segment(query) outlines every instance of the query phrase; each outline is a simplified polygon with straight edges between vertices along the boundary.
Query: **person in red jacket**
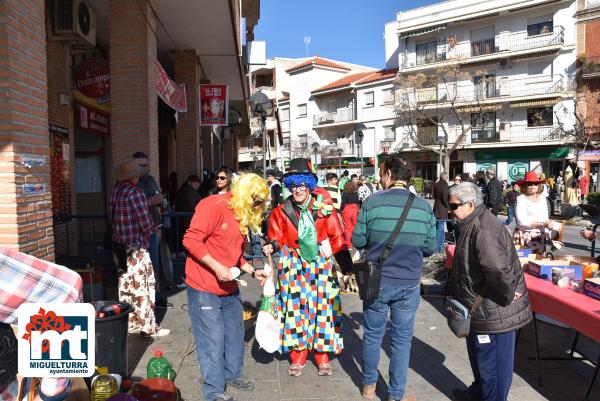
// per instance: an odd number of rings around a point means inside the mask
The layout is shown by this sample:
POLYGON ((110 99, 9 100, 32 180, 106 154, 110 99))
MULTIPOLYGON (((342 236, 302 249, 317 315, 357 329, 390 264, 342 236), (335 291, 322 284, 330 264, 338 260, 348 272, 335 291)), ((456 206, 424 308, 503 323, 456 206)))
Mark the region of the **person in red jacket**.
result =
POLYGON ((226 385, 245 391, 254 390, 254 384, 242 376, 244 349, 243 309, 239 289, 233 273, 236 266, 242 271, 264 282, 265 276, 262 270, 255 270, 242 256, 245 239, 249 231, 258 232, 261 226, 265 205, 269 192, 266 182, 255 174, 244 174, 232 184, 231 192, 210 196, 202 200, 197 206, 189 228, 183 238, 183 244, 188 254, 185 270, 188 295, 189 312, 196 343, 197 355, 204 383, 203 388, 204 398, 208 401, 230 401, 234 398, 225 392, 226 385))
POLYGON ((341 332, 342 316, 339 288, 331 258, 335 256, 344 274, 350 272, 352 264, 339 218, 332 204, 331 198, 314 193, 317 189, 317 178, 308 159, 296 159, 291 161, 289 170, 284 176, 283 184, 293 193, 288 199, 272 211, 269 222, 268 243, 262 248, 266 255, 281 250, 278 267, 277 298, 279 315, 281 318, 280 353, 290 352, 291 364, 288 373, 292 376, 299 376, 306 362, 309 350, 314 352, 319 375, 326 376, 331 375, 328 353, 340 353, 344 346, 341 332))

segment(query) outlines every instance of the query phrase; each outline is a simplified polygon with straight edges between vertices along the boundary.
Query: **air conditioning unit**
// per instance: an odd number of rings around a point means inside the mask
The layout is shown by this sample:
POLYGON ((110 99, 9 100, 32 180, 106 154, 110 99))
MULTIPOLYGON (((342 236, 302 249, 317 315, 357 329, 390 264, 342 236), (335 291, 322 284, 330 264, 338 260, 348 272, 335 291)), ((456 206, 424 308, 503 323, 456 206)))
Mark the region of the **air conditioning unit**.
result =
POLYGON ((500 64, 501 68, 505 69, 512 68, 512 63, 510 59, 508 58, 504 58, 500 60, 500 64))
POLYGON ((94 9, 88 2, 81 0, 54 0, 53 31, 54 35, 68 39, 76 39, 81 41, 94 47, 96 46, 96 14, 94 9))

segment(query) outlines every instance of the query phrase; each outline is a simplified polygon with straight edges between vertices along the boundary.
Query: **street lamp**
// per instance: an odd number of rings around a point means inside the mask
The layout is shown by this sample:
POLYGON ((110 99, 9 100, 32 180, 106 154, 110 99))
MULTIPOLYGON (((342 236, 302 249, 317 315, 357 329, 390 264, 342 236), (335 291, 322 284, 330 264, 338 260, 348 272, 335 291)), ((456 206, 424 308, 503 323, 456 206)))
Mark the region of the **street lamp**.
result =
POLYGON ((361 165, 361 175, 365 174, 364 173, 363 170, 364 166, 362 154, 362 143, 364 136, 363 131, 359 130, 356 134, 356 138, 358 147, 358 152, 359 158, 361 165))
POLYGON ((313 148, 314 160, 314 165, 316 169, 316 167, 318 163, 318 154, 320 146, 319 142, 314 142, 311 144, 312 150, 313 148))
POLYGON ((341 177, 341 158, 343 151, 343 149, 342 148, 338 148, 336 151, 338 155, 339 162, 338 173, 338 177, 342 178, 341 177))
POLYGON ((263 161, 263 177, 266 178, 266 117, 270 115, 273 110, 273 106, 271 101, 262 91, 258 91, 251 95, 248 99, 249 105, 254 114, 258 116, 260 121, 262 134, 263 138, 262 153, 263 161))
POLYGON ((437 139, 437 143, 439 146, 439 170, 438 177, 442 175, 440 174, 444 171, 444 167, 442 164, 442 152, 443 148, 446 144, 446 138, 445 136, 438 133, 437 139))

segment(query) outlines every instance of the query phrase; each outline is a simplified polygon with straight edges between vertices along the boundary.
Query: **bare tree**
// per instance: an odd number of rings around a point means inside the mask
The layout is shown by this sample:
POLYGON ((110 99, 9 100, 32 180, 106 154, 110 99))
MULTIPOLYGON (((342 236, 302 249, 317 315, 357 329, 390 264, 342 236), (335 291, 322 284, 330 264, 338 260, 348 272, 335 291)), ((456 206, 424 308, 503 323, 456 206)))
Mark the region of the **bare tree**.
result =
POLYGON ((473 130, 478 130, 477 134, 487 135, 483 129, 493 116, 489 111, 494 110, 494 106, 490 104, 499 93, 496 82, 495 76, 486 75, 484 71, 466 72, 457 65, 437 68, 428 73, 399 73, 395 80, 394 85, 396 97, 394 108, 396 119, 396 125, 404 135, 404 141, 410 139, 417 148, 433 152, 440 156, 443 171, 449 171, 450 156, 473 130))

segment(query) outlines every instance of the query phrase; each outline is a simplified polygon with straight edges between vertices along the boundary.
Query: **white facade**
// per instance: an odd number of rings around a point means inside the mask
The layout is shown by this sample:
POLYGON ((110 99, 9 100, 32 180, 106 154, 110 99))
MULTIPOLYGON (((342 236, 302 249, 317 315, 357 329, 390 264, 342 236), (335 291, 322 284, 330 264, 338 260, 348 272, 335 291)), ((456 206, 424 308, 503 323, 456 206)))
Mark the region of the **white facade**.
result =
MULTIPOLYGON (((432 112, 449 106, 449 97, 468 111, 469 104, 485 105, 488 122, 483 127, 472 128, 471 133, 459 144, 454 166, 457 171, 472 173, 487 162, 496 166, 499 178, 512 179, 509 169, 516 161, 528 164, 527 169, 535 169, 542 161, 544 170, 553 167, 547 163, 552 157, 527 156, 524 152, 507 153, 506 148, 531 149, 547 145, 548 152, 565 144, 568 140, 558 125, 567 131, 574 123, 574 82, 576 55, 576 1, 506 0, 453 0, 399 13, 396 20, 385 26, 387 67, 399 67, 401 75, 418 74, 434 75, 443 68, 458 69, 464 73, 451 91, 447 86, 437 85, 416 90, 412 99, 432 112), (482 84, 475 75, 484 75, 486 83, 482 84), (491 155, 485 159, 486 151, 491 155)), ((430 180, 438 156, 423 150, 407 137, 406 130, 398 126, 398 134, 393 149, 408 152, 407 159, 411 157, 417 173, 430 180)), ((448 146, 454 144, 460 131, 456 121, 447 120, 449 131, 448 146)), ((423 131, 422 144, 437 148, 436 133, 423 131)))

